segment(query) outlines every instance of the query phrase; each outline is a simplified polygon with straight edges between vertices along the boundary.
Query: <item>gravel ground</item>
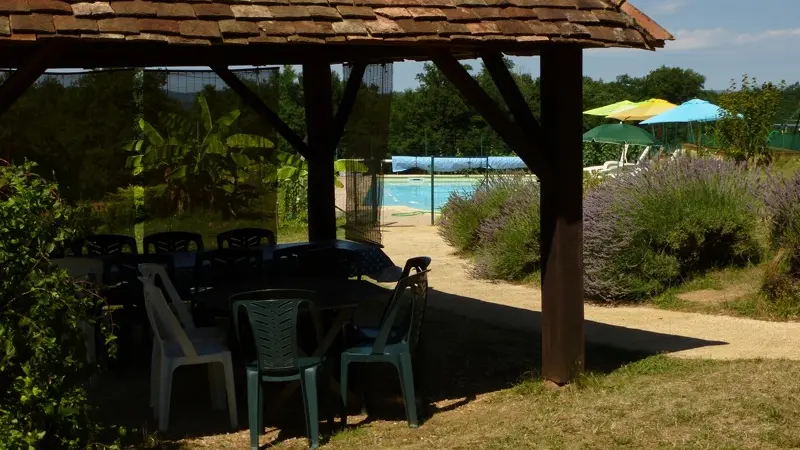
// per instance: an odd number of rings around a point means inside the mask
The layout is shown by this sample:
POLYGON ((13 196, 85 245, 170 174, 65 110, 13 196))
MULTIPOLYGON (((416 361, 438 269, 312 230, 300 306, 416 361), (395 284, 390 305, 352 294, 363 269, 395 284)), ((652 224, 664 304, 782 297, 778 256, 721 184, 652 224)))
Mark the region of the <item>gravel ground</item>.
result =
MULTIPOLYGON (((720 359, 741 359, 760 358, 800 360, 800 323, 780 323, 730 317, 668 311, 646 307, 607 307, 587 304, 585 308, 585 334, 588 342, 632 350, 671 354, 678 357, 720 359)), ((409 257, 427 255, 433 259, 430 276, 431 295, 429 300, 432 307, 448 309, 461 314, 507 326, 540 329, 541 291, 533 286, 476 280, 469 277, 468 270, 469 262, 453 254, 452 248, 443 242, 437 233, 437 227, 419 225, 419 218, 411 218, 393 217, 392 224, 384 228, 385 252, 400 265, 409 257)))

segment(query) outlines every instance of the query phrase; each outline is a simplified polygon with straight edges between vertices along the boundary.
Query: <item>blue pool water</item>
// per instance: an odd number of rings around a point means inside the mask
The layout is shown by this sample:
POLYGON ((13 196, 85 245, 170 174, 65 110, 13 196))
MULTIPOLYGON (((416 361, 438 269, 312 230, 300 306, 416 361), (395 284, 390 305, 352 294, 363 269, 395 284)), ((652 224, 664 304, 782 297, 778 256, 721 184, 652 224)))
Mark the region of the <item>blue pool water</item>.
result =
MULTIPOLYGON (((431 207, 431 192, 430 177, 413 178, 415 177, 401 178, 384 179, 383 206, 404 206, 415 209, 430 211, 431 207)), ((481 178, 450 179, 452 178, 434 178, 434 197, 433 204, 437 210, 443 206, 452 192, 457 192, 461 194, 471 195, 481 182, 481 178)))

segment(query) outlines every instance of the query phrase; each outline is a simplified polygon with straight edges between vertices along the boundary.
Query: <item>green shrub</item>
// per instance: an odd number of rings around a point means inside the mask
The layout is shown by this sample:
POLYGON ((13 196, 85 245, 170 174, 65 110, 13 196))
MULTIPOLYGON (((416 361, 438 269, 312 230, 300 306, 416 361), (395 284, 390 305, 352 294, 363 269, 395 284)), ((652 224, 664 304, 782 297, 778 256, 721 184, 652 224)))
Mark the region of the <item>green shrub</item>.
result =
POLYGON ((73 237, 73 210, 61 203, 56 187, 32 173, 33 164, 27 163, 23 166, 0 166, 0 343, 0 448, 18 449, 23 448, 84 449, 96 438, 100 427, 91 419, 84 386, 95 369, 87 363, 83 326, 94 327, 99 309, 99 298, 50 262, 48 256, 57 244, 73 237))
POLYGON ((479 228, 485 220, 500 214, 503 206, 513 193, 518 184, 516 180, 520 178, 515 176, 495 176, 481 183, 471 195, 458 192, 452 192, 446 203, 442 208, 439 223, 439 233, 448 244, 463 252, 470 252, 477 249, 479 242, 479 228))
POLYGON ((762 254, 756 236, 759 219, 759 183, 755 176, 744 167, 728 161, 683 158, 677 161, 652 165, 636 173, 606 181, 588 194, 584 204, 584 259, 586 292, 591 297, 607 300, 634 300, 658 294, 670 286, 714 268, 758 262, 762 254))

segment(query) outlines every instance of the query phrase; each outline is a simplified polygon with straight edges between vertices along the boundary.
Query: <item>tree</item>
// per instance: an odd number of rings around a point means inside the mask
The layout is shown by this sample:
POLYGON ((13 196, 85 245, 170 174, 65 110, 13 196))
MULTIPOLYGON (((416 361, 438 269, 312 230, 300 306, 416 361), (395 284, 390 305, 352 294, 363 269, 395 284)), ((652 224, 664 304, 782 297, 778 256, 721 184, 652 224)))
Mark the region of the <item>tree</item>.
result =
POLYGON ((641 89, 642 99, 649 98, 658 98, 666 100, 675 104, 680 104, 684 102, 701 96, 706 79, 705 77, 691 69, 684 69, 676 67, 669 67, 664 66, 652 71, 642 80, 641 89))
POLYGON ((749 161, 759 164, 769 162, 768 142, 781 102, 781 92, 782 86, 777 86, 771 83, 764 83, 758 86, 756 79, 743 75, 741 85, 737 88, 736 82, 732 82, 731 87, 719 98, 719 105, 724 111, 722 118, 715 124, 715 131, 716 143, 720 150, 730 157, 741 162, 749 161))
POLYGON ((190 205, 192 201, 221 210, 226 213, 235 214, 234 208, 253 189, 265 183, 262 167, 268 160, 264 150, 274 148, 273 143, 264 137, 251 134, 230 134, 230 129, 240 116, 240 111, 235 109, 214 121, 205 97, 202 93, 197 96, 197 103, 200 110, 200 122, 193 122, 178 114, 171 114, 164 121, 169 124, 164 135, 144 119, 140 119, 139 125, 146 138, 133 141, 129 148, 135 154, 127 159, 127 166, 132 169, 134 175, 148 175, 167 185, 172 193, 178 200, 179 210, 190 205))

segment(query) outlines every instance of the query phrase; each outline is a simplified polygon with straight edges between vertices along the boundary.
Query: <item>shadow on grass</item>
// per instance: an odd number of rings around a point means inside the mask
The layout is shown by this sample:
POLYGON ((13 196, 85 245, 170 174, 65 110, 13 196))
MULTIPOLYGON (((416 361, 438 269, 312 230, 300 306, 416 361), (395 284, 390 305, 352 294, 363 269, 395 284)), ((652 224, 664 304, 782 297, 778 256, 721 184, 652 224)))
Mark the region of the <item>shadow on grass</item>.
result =
MULTIPOLYGON (((429 305, 415 362, 416 384, 422 407, 421 418, 467 404, 480 395, 505 389, 526 380, 537 379, 541 372, 541 312, 496 304, 430 289, 429 305)), ((586 372, 609 373, 624 365, 654 354, 724 344, 687 337, 656 333, 586 321, 585 331, 589 341, 603 344, 586 344, 586 372), (622 343, 627 350, 612 345, 622 343)), ((226 411, 212 411, 205 366, 180 368, 174 377, 170 425, 170 431, 161 435, 161 446, 184 438, 230 433, 226 411)), ((143 349, 137 360, 126 369, 107 374, 97 387, 95 397, 109 422, 139 429, 154 430, 156 426, 148 407, 149 372, 149 349, 143 349)), ((356 364, 351 367, 354 390, 364 394, 368 413, 366 418, 351 420, 360 424, 375 420, 406 420, 397 372, 392 366, 377 364, 356 364)), ((302 400, 299 388, 279 409, 266 411, 266 428, 279 428, 280 432, 271 445, 288 438, 305 436, 302 400)), ((239 366, 236 371, 239 430, 247 429, 247 401, 243 367, 239 366)), ((382 309, 380 304, 367 304, 357 317, 360 321, 368 322, 382 309)), ((332 402, 337 395, 324 382, 318 390, 332 402)), ((267 385, 267 399, 273 398, 283 385, 267 385)), ((338 407, 333 412, 323 407, 321 421, 332 412, 339 414, 338 407)), ((332 427, 321 425, 322 433, 329 434, 332 427)), ((131 442, 138 448, 142 448, 142 442, 131 442)), ((326 399, 320 399, 320 405, 326 405, 326 399)))

